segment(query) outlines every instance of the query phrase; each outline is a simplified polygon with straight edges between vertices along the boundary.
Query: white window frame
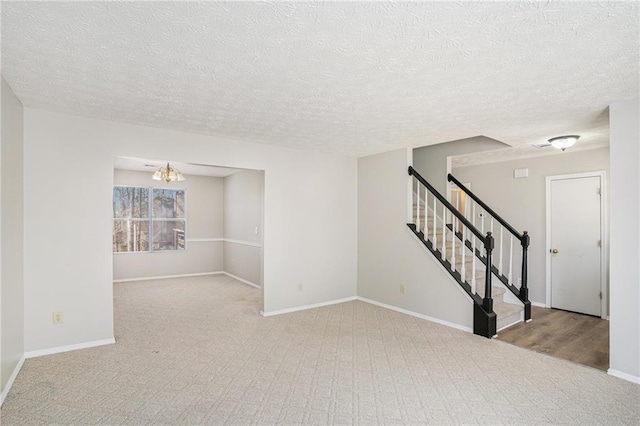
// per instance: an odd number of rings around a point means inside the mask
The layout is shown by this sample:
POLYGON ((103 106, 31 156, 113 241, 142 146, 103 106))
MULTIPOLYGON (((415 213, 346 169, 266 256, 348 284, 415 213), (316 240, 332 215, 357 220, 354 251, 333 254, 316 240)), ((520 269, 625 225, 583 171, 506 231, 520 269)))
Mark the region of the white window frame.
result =
MULTIPOLYGON (((126 251, 116 252, 112 250, 113 255, 130 254, 161 253, 176 253, 185 252, 187 249, 187 216, 188 218, 187 209, 188 202, 187 199, 187 188, 166 188, 149 186, 131 185, 113 185, 113 187, 138 188, 142 188, 149 191, 148 202, 148 218, 120 218, 112 217, 112 225, 117 221, 145 221, 149 223, 148 231, 149 237, 148 243, 149 249, 145 251, 126 251), (164 221, 184 221, 184 249, 162 250, 153 250, 153 221, 163 222, 164 221), (154 219, 153 214, 153 189, 164 190, 183 191, 184 195, 184 218, 162 218, 154 219)), ((113 225, 112 227, 112 238, 115 227, 113 225)), ((112 201, 113 199, 113 190, 112 192, 112 201)))

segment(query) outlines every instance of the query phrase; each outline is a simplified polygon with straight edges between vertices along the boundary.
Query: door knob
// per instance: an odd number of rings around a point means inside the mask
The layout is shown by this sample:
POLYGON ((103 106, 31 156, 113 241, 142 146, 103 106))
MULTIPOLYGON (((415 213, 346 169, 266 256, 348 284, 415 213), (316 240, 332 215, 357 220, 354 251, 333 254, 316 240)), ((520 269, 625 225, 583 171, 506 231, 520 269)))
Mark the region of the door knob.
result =
POLYGON ((556 254, 558 253, 558 249, 554 249, 550 250, 551 253, 556 254))

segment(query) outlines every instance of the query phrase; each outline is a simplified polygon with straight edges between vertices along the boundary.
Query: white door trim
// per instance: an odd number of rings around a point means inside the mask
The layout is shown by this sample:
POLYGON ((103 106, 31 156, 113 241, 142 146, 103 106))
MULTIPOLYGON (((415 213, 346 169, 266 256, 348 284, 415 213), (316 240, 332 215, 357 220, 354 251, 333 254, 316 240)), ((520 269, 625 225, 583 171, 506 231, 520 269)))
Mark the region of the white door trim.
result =
POLYGON ((600 286, 602 294, 601 305, 601 318, 607 319, 608 296, 607 292, 608 256, 608 233, 606 213, 607 195, 606 175, 605 171, 590 172, 560 175, 546 177, 546 223, 545 221, 546 233, 545 255, 546 261, 546 307, 551 308, 551 233, 550 225, 551 221, 550 200, 550 196, 551 182, 556 180, 573 179, 592 177, 600 177, 600 183, 601 197, 600 206, 600 215, 601 221, 600 228, 601 252, 600 256, 601 264, 601 269, 600 286))

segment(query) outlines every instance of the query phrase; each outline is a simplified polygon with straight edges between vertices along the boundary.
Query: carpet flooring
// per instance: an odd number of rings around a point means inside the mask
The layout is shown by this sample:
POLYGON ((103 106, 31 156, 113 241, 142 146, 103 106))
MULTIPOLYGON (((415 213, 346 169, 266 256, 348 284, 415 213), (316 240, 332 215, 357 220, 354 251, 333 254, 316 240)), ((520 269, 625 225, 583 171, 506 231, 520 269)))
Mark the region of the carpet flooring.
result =
POLYGON ((358 301, 266 318, 259 316, 260 291, 224 276, 200 277, 114 284, 116 344, 26 360, 0 412, 1 425, 28 424, 289 424, 640 424, 640 387, 597 370, 449 328, 358 301))

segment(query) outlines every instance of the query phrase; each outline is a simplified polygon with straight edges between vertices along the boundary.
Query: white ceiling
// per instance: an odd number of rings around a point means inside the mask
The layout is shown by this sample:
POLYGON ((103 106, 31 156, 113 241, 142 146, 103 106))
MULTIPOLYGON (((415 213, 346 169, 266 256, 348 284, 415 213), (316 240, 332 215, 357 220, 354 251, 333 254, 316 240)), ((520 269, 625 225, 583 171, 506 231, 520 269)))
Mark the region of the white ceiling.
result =
MULTIPOLYGON (((191 175, 195 175, 215 177, 226 177, 241 171, 245 169, 230 168, 206 165, 185 163, 170 161, 170 165, 181 172, 187 177, 191 175)), ((150 177, 158 168, 166 166, 167 160, 154 160, 126 157, 117 157, 114 162, 114 169, 148 172, 150 177)))
POLYGON ((561 134, 580 134, 585 148, 608 145, 608 104, 639 97, 638 2, 511 2, 321 2, 2 2, 2 74, 25 106, 145 125, 189 131, 254 142, 358 156, 404 147, 413 147, 483 135, 531 151, 527 146, 561 134))

